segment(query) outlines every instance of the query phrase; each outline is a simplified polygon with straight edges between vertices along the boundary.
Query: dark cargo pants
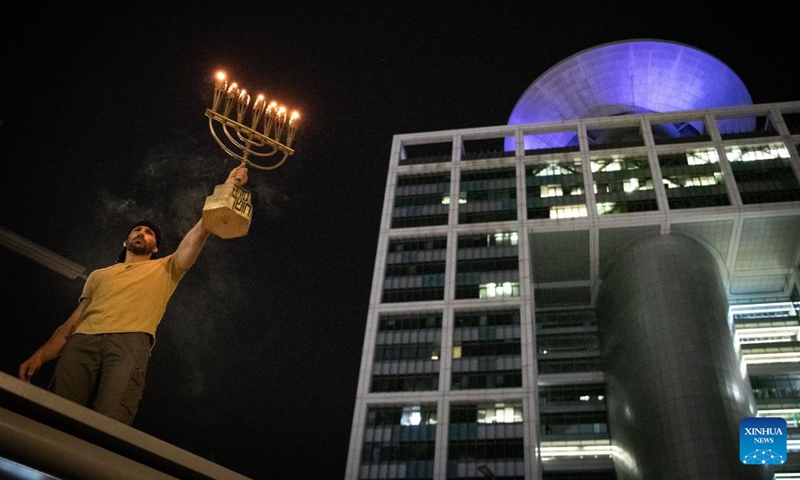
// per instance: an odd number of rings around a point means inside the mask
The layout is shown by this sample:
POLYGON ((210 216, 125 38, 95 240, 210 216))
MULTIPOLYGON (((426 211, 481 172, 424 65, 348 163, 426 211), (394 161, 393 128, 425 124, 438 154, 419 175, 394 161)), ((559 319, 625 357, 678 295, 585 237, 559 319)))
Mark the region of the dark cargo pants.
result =
POLYGON ((50 387, 53 393, 83 405, 109 417, 130 425, 136 415, 145 384, 146 371, 151 349, 151 338, 147 333, 135 332, 87 335, 75 333, 68 341, 56 365, 50 387))

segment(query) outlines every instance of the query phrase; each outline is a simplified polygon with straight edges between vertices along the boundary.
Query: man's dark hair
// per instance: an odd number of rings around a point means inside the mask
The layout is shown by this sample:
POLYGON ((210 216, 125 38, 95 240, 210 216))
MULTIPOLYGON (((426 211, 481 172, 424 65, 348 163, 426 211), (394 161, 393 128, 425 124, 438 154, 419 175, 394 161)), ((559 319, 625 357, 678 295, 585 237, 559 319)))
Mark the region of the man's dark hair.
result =
MULTIPOLYGON (((161 238, 161 231, 159 227, 153 222, 146 219, 142 219, 137 222, 130 227, 126 233, 126 239, 128 234, 134 229, 139 226, 145 226, 149 228, 154 232, 156 240, 156 244, 157 248, 160 244, 161 238)), ((117 263, 124 263, 126 256, 126 252, 127 248, 123 246, 123 248, 117 259, 117 263)), ((151 259, 156 258, 156 253, 151 254, 151 259)))

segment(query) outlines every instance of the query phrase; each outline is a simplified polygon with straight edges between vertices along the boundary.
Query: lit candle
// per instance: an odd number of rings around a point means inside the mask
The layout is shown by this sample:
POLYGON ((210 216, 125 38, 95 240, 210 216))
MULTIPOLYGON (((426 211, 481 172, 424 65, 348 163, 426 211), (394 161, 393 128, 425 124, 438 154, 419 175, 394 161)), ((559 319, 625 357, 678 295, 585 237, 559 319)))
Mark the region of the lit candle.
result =
POLYGON ((237 115, 237 122, 243 123, 245 114, 250 101, 250 96, 246 90, 242 89, 238 96, 237 115))
POLYGON ((277 104, 274 100, 266 106, 265 111, 266 115, 264 125, 264 135, 269 136, 273 129, 275 116, 275 112, 277 108, 277 104))
POLYGON ((253 105, 253 114, 251 128, 256 129, 258 125, 264 110, 266 102, 263 94, 259 94, 256 99, 253 105))
POLYGON ((215 76, 216 80, 214 93, 212 107, 212 109, 215 113, 218 109, 222 99, 226 92, 227 87, 226 76, 223 71, 218 71, 215 76))
POLYGON ((265 98, 263 94, 259 94, 256 99, 254 103, 253 108, 254 110, 258 110, 263 109, 266 102, 265 98))
POLYGON ((218 71, 215 76, 216 80, 216 86, 218 89, 225 90, 227 84, 226 79, 226 74, 222 71, 218 71))

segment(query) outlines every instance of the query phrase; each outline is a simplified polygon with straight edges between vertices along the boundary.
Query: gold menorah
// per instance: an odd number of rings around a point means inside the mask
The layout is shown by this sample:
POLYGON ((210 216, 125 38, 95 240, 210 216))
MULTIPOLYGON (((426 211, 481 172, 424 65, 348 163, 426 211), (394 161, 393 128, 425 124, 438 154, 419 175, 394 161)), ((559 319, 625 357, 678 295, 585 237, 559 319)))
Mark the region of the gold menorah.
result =
MULTIPOLYGON (((251 96, 235 82, 228 83, 225 72, 217 72, 212 107, 205 112, 209 122, 209 128, 214 139, 227 154, 242 161, 249 166, 261 170, 270 170, 280 167, 294 151, 291 147, 297 132, 298 112, 294 111, 289 115, 287 109, 274 101, 268 102, 263 94, 259 94, 250 109, 251 96)), ((253 211, 250 192, 236 185, 226 183, 215 186, 214 193, 206 199, 203 211, 203 222, 205 227, 220 238, 232 238, 244 236, 248 233, 253 211)))

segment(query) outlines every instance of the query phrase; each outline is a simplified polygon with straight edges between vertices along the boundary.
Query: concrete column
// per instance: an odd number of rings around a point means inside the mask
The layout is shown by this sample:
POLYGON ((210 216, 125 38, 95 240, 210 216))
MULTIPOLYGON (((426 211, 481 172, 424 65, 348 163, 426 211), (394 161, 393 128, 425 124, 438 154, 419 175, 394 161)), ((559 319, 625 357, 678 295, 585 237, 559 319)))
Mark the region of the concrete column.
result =
POLYGON ((623 250, 603 276, 598 303, 598 321, 606 373, 609 433, 620 454, 614 459, 618 480, 684 479, 767 479, 766 467, 743 465, 739 459, 739 421, 755 415, 756 409, 749 380, 742 378, 727 321, 727 299, 719 267, 705 247, 689 237, 671 234, 646 236, 623 250))

